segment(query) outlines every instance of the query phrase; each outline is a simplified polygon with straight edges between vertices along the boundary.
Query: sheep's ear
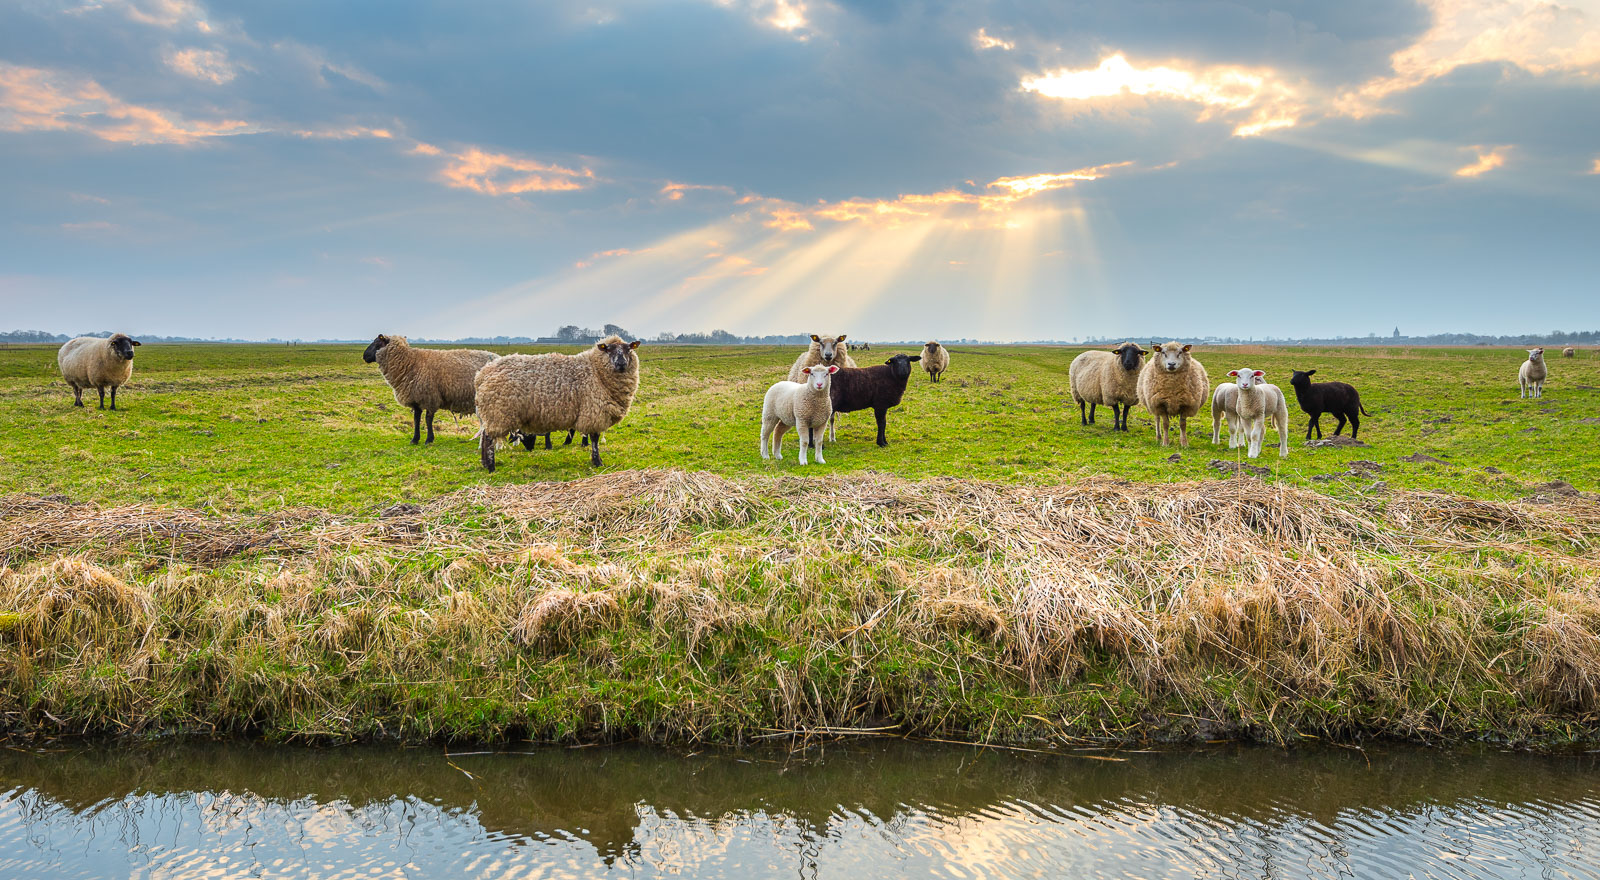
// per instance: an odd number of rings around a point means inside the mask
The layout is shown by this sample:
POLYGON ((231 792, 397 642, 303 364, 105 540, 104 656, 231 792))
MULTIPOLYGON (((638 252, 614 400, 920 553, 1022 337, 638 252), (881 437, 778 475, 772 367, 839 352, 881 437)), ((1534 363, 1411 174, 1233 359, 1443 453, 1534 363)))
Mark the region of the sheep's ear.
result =
POLYGON ((912 362, 917 362, 922 359, 920 355, 912 356, 908 359, 912 362))
POLYGON ((1151 349, 1154 351, 1158 351, 1162 349, 1162 344, 1158 342, 1152 342, 1151 349))
POLYGON ((835 342, 844 342, 848 336, 844 334, 840 334, 836 339, 835 342))
POLYGON ((1181 350, 1182 352, 1186 353, 1191 351, 1192 345, 1188 344, 1184 344, 1181 350))
POLYGON ((1315 374, 1318 371, 1314 369, 1309 371, 1306 371, 1304 375, 1308 377, 1315 374))
POLYGON ((637 349, 643 340, 636 339, 629 344, 630 350, 637 349))
POLYGON ((809 375, 811 372, 811 368, 810 366, 802 368, 801 373, 809 375))
POLYGON ((829 376, 838 372, 840 368, 836 365, 831 365, 828 369, 829 376))
POLYGON ((602 351, 606 351, 606 344, 602 341, 596 343, 595 346, 596 349, 602 351))
POLYGON ((1237 370, 1232 370, 1227 375, 1235 378, 1239 375, 1237 370))
POLYGON ((1255 378, 1261 378, 1265 375, 1264 371, 1256 370, 1253 374, 1255 378))
POLYGON ((815 334, 811 334, 810 338, 814 342, 820 343, 821 341, 820 337, 815 334))
POLYGON ((142 343, 136 340, 130 340, 132 346, 140 346, 143 344, 142 343))

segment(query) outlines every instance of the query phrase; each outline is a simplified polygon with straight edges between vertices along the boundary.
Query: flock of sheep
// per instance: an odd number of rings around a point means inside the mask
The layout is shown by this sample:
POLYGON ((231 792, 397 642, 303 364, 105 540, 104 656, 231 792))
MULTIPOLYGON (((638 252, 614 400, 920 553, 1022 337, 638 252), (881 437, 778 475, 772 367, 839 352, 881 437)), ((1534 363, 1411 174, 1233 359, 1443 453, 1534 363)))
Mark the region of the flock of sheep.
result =
MULTIPOLYGON (((413 444, 420 443, 425 418, 428 444, 434 441, 433 421, 437 410, 478 415, 480 459, 492 473, 498 443, 506 438, 531 450, 540 435, 549 450, 552 432, 567 431, 566 445, 580 432, 594 466, 600 466, 600 436, 625 418, 639 384, 638 342, 609 336, 579 354, 499 355, 484 350, 412 348, 403 336, 378 335, 364 352, 364 361, 377 364, 399 404, 413 411, 413 444)), ((1213 390, 1205 367, 1192 356, 1192 346, 1174 341, 1145 349, 1132 342, 1079 354, 1069 365, 1069 387, 1084 426, 1094 424, 1096 406, 1112 406, 1115 430, 1127 431, 1127 415, 1138 404, 1154 416, 1159 445, 1170 445, 1171 419, 1178 419, 1178 443, 1188 447, 1187 423, 1210 399, 1213 443, 1220 443, 1221 423, 1227 420, 1230 448, 1246 447, 1248 457, 1259 456, 1269 424, 1278 432, 1280 457, 1289 454, 1287 396, 1259 370, 1242 368, 1228 372, 1230 380, 1213 390)), ((901 403, 915 362, 937 383, 950 366, 950 352, 938 342, 928 341, 919 355, 896 354, 877 365, 860 368, 848 352, 859 348, 841 336, 811 336, 811 345, 792 363, 786 380, 771 385, 763 398, 759 451, 762 457, 781 456, 782 437, 791 429, 798 435, 800 464, 807 464, 808 449, 823 464, 824 442, 834 440, 837 414, 873 410, 879 447, 886 446, 886 413, 901 403)), ((104 409, 107 387, 115 411, 117 389, 129 381, 137 341, 120 332, 108 338, 81 336, 64 344, 57 355, 60 371, 80 408, 84 389, 97 389, 104 409)), ((1364 411, 1357 389, 1343 382, 1311 382, 1313 371, 1293 371, 1290 381, 1298 405, 1309 417, 1305 438, 1322 437, 1320 418, 1325 413, 1337 419, 1336 437, 1348 422, 1355 440, 1364 411)), ((1518 368, 1521 396, 1539 398, 1548 372, 1542 348, 1534 348, 1518 368)))

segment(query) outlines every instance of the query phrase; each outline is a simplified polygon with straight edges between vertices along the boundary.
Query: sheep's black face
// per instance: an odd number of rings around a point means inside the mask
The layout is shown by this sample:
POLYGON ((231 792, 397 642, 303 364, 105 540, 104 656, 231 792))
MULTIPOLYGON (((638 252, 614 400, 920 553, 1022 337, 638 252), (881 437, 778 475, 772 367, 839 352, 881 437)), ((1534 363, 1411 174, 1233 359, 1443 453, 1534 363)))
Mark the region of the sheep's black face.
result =
POLYGON ((367 363, 372 363, 376 361, 376 357, 378 352, 389 343, 388 337, 381 334, 374 339, 365 350, 363 354, 363 360, 367 363))
POLYGON ((1314 369, 1310 371, 1293 371, 1290 381, 1291 386, 1298 388, 1308 387, 1311 383, 1310 376, 1316 372, 1314 369))
POLYGON ((132 361, 135 355, 133 347, 141 344, 124 335, 119 334, 110 340, 111 346, 116 355, 124 360, 132 361))
POLYGON ((631 366, 633 361, 632 351, 641 343, 637 340, 631 343, 625 343, 620 341, 609 342, 603 341, 596 344, 596 349, 605 354, 614 372, 619 373, 627 373, 631 366))
POLYGON ((904 380, 909 378, 911 371, 910 363, 921 361, 921 356, 907 356, 903 354, 898 354, 885 361, 885 365, 890 365, 892 374, 896 379, 904 380))
POLYGON ((1147 353, 1136 344, 1129 343, 1119 348, 1116 352, 1121 366, 1126 370, 1131 371, 1138 370, 1141 365, 1143 355, 1147 353))

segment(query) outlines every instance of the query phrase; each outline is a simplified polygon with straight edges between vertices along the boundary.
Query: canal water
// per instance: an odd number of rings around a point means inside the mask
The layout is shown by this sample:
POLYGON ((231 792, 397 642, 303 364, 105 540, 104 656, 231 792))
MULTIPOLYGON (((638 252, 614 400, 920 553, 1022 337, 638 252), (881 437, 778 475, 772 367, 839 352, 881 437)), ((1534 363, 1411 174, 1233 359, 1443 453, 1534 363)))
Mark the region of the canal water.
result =
POLYGON ((874 877, 1357 878, 1600 878, 1600 763, 1594 755, 1558 756, 1397 748, 1283 750, 1233 746, 1165 752, 1084 752, 1058 756, 891 741, 807 749, 674 751, 636 747, 528 747, 516 753, 462 753, 433 748, 365 747, 314 749, 207 743, 85 746, 0 752, 0 878, 551 878, 588 877, 870 878, 874 877))

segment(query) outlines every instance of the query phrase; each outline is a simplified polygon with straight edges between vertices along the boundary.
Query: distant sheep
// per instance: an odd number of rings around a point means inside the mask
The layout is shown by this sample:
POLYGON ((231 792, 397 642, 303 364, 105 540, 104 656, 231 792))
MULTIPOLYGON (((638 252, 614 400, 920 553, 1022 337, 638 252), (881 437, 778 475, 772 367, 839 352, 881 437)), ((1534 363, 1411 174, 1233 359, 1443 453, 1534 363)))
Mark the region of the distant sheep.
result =
POLYGON ((1095 406, 1111 405, 1114 413, 1113 431, 1127 431, 1127 415, 1132 406, 1139 402, 1138 388, 1142 359, 1148 352, 1133 342, 1125 342, 1109 351, 1095 350, 1083 352, 1072 361, 1069 370, 1069 385, 1072 398, 1080 407, 1080 422, 1085 426, 1094 424, 1095 406))
POLYGON ((635 351, 641 342, 626 343, 612 334, 580 354, 507 355, 480 369, 476 379, 476 404, 481 425, 480 455, 483 466, 492 473, 495 468, 495 444, 514 432, 525 437, 563 430, 582 432, 590 448, 592 466, 601 466, 599 447, 601 434, 624 419, 639 385, 639 361, 635 351))
POLYGON ((933 382, 938 382, 944 372, 948 369, 949 361, 949 351, 936 341, 930 341, 925 344, 921 357, 921 363, 923 368, 933 382))
POLYGON ((1314 428, 1318 439, 1322 439, 1320 416, 1325 413, 1333 415, 1338 421, 1333 435, 1338 437, 1348 419, 1351 426, 1351 439, 1357 439, 1361 415, 1370 415, 1361 404, 1359 392, 1351 385, 1340 382, 1312 383, 1310 379, 1317 371, 1292 371, 1291 384, 1295 391, 1298 405, 1309 417, 1305 440, 1309 441, 1314 428))
POLYGON ((831 396, 831 376, 841 370, 838 366, 819 365, 803 369, 805 383, 779 382, 770 387, 764 396, 760 441, 760 456, 767 460, 770 437, 771 456, 782 459, 781 448, 783 435, 790 428, 795 428, 799 445, 799 464, 807 465, 807 446, 814 448, 817 462, 824 464, 822 434, 832 412, 831 396))
POLYGON ((1544 352, 1543 348, 1536 348, 1528 351, 1528 358, 1521 365, 1519 371, 1519 382, 1520 396, 1524 398, 1542 398, 1542 386, 1548 376, 1548 369, 1543 357, 1544 352))
POLYGON ((425 412, 427 427, 426 443, 431 444, 435 438, 433 424, 435 414, 440 408, 463 416, 475 412, 475 393, 474 378, 478 370, 499 356, 484 350, 458 349, 439 350, 412 348, 404 337, 379 334, 362 354, 366 363, 377 363, 383 376, 392 389, 397 403, 413 411, 413 446, 421 440, 421 424, 425 412))
POLYGON ((889 409, 899 405, 905 392, 911 371, 910 363, 920 361, 921 357, 896 354, 882 364, 865 368, 842 368, 832 377, 831 398, 835 413, 872 409, 876 417, 877 433, 876 443, 880 447, 886 447, 886 414, 889 409))
POLYGON ((1288 412, 1285 396, 1277 386, 1263 381, 1265 372, 1242 367, 1227 374, 1236 381, 1219 385, 1212 398, 1213 443, 1220 443, 1220 425, 1225 416, 1229 427, 1229 449, 1247 445, 1247 458, 1260 457, 1268 422, 1272 423, 1278 433, 1280 458, 1288 456, 1288 412))
POLYGON ((1571 346, 1563 348, 1562 354, 1564 358, 1574 358, 1576 355, 1576 348, 1571 346))
POLYGON ((58 366, 64 379, 74 390, 75 407, 83 407, 81 396, 85 388, 96 388, 100 397, 99 409, 105 409, 107 386, 111 389, 111 410, 116 410, 116 397, 118 388, 127 383, 131 376, 134 351, 141 343, 122 333, 117 333, 107 338, 86 336, 74 338, 63 345, 58 353, 58 366))
POLYGON ((1192 345, 1172 341, 1164 344, 1152 343, 1152 355, 1141 372, 1137 386, 1139 403, 1146 407, 1155 418, 1159 444, 1165 446, 1170 444, 1170 419, 1175 415, 1179 420, 1181 446, 1188 447, 1187 419, 1196 415, 1209 397, 1211 389, 1208 375, 1203 365, 1191 356, 1192 345))

